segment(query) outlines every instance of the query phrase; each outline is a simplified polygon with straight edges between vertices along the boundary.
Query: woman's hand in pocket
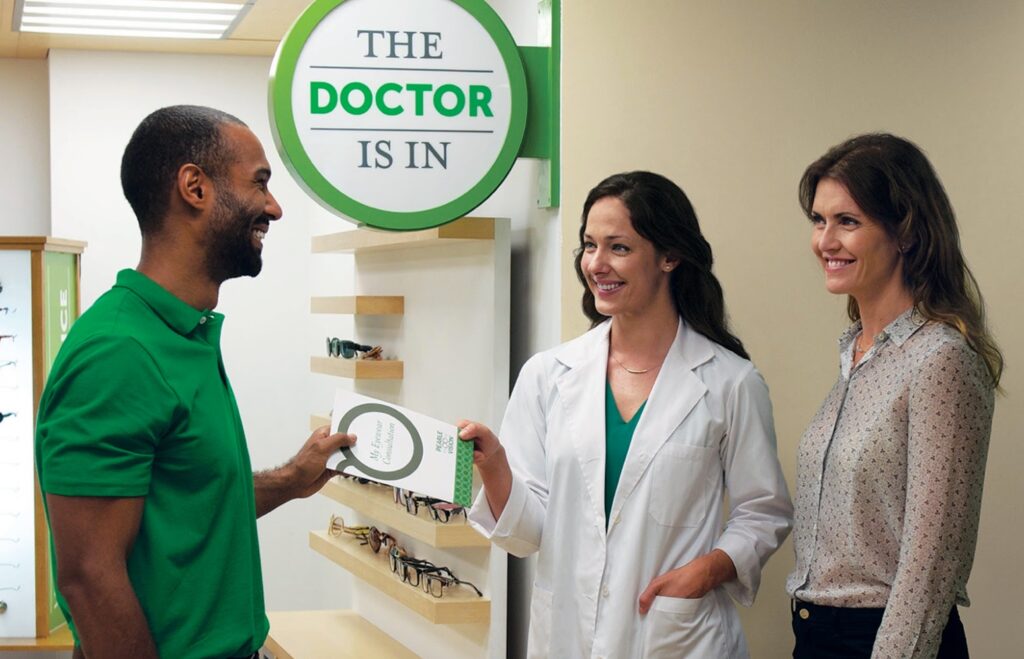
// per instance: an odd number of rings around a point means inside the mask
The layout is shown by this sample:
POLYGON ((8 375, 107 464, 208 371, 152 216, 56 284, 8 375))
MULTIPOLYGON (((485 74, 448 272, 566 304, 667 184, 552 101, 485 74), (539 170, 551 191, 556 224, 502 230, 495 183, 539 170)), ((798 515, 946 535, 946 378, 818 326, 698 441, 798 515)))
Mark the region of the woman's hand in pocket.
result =
POLYGON ((711 552, 695 559, 687 564, 655 577, 639 597, 639 612, 646 615, 656 596, 690 599, 699 599, 719 585, 736 578, 736 569, 730 557, 722 550, 716 549, 711 552))

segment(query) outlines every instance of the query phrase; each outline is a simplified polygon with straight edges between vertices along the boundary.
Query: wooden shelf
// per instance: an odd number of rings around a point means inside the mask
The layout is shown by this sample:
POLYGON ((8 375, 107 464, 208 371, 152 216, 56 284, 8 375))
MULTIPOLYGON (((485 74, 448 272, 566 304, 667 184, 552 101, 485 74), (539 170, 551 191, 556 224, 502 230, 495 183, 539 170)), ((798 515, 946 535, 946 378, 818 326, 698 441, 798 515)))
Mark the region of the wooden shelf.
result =
POLYGON ((447 590, 443 597, 435 598, 421 589, 404 582, 391 572, 388 559, 385 553, 375 554, 368 547, 359 543, 358 539, 346 537, 334 538, 323 532, 312 531, 309 536, 310 547, 382 592, 435 624, 486 623, 490 621, 490 599, 479 597, 469 587, 457 586, 447 590))
POLYGON ((344 359, 340 358, 312 356, 310 362, 310 370, 315 373, 357 379, 402 379, 404 372, 404 363, 399 360, 344 359))
POLYGON ((418 656, 353 611, 343 610, 269 612, 270 630, 265 646, 278 659, 363 659, 370 656, 376 659, 414 659, 418 656))
POLYGON ((409 246, 447 243, 466 240, 494 240, 494 219, 465 217, 442 226, 420 231, 404 232, 392 232, 369 229, 362 229, 318 236, 314 236, 311 241, 311 251, 315 253, 346 252, 395 249, 409 246))
POLYGON ((374 296, 361 295, 357 296, 317 297, 311 298, 310 313, 327 314, 372 315, 402 315, 404 311, 404 296, 374 296))
POLYGON ((395 504, 391 487, 360 484, 337 476, 327 483, 321 491, 322 494, 354 510, 372 518, 384 526, 437 548, 490 547, 490 542, 461 517, 447 523, 433 521, 426 510, 421 509, 418 515, 412 515, 402 506, 395 504))
POLYGON ((87 246, 87 242, 46 236, 5 236, 0 238, 0 249, 11 250, 44 251, 60 252, 76 254, 81 254, 87 246))
POLYGON ((69 628, 65 624, 44 638, 0 638, 0 652, 14 651, 31 652, 36 651, 40 652, 71 651, 74 646, 73 638, 69 628))

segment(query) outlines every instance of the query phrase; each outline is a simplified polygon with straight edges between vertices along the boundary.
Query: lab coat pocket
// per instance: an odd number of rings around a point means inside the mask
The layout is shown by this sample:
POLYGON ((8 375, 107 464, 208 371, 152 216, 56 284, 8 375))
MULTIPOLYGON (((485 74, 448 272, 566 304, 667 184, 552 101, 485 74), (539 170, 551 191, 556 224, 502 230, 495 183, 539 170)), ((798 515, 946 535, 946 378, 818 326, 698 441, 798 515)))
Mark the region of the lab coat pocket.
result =
POLYGON ((643 658, 648 659, 719 659, 723 658, 720 634, 715 630, 714 609, 714 596, 710 594, 702 598, 690 599, 656 596, 646 617, 643 638, 643 658))
POLYGON ((693 527, 701 525, 708 513, 708 503, 712 469, 718 468, 718 452, 715 448, 670 443, 664 445, 655 457, 651 466, 652 474, 651 499, 649 509, 651 517, 660 525, 672 527, 693 527))
POLYGON ((530 614, 527 655, 528 659, 543 659, 551 656, 552 592, 541 587, 535 583, 533 587, 530 610, 530 614))

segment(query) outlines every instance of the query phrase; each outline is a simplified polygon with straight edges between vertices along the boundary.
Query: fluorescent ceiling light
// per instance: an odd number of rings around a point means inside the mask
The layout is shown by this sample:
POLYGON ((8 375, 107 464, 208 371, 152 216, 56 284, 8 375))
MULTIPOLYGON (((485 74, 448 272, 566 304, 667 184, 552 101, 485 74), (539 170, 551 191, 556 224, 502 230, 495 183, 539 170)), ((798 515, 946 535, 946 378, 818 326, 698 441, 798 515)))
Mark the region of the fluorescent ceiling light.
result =
POLYGON ((256 1, 246 0, 234 3, 187 0, 16 0, 13 26, 16 31, 80 35, 199 39, 226 39, 256 1))

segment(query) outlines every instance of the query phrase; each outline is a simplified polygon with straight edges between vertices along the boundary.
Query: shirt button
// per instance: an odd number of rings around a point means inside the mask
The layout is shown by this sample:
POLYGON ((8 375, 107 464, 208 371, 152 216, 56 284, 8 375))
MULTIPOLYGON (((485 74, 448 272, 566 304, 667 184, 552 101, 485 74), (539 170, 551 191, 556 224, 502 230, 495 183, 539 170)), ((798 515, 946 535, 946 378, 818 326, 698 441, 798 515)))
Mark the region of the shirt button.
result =
POLYGON ((804 608, 800 608, 798 612, 799 617, 804 620, 807 620, 810 616, 808 609, 804 608))
POLYGON ((202 316, 199 321, 200 324, 205 324, 207 320, 207 317, 203 316, 202 316))
POLYGON ((606 598, 609 597, 610 593, 609 589, 605 586, 602 590, 602 596, 606 598))

